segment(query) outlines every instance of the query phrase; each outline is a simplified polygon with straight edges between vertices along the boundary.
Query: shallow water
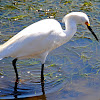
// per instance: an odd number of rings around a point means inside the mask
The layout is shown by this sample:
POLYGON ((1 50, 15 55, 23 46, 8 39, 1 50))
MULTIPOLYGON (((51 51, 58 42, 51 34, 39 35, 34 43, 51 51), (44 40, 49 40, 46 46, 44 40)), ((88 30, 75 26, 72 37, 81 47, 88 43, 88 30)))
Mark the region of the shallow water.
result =
MULTIPOLYGON (((52 51, 48 56, 46 61, 44 74, 45 80, 45 84, 41 84, 40 79, 40 75, 41 67, 39 59, 18 60, 17 65, 17 66, 20 78, 20 80, 19 84, 15 84, 15 75, 11 62, 14 58, 6 58, 0 61, 0 99, 9 99, 30 100, 81 100, 99 100, 100 98, 100 43, 97 42, 88 30, 87 30, 82 26, 78 26, 78 30, 74 37, 67 43, 60 47, 52 51)), ((18 32, 29 25, 39 20, 46 18, 54 18, 58 20, 61 24, 64 30, 64 25, 61 21, 64 15, 72 11, 80 11, 84 12, 89 16, 91 23, 91 25, 94 31, 100 40, 100 34, 99 36, 100 28, 100 2, 99 0, 87 1, 82 0, 78 1, 78 0, 74 1, 70 0, 71 1, 63 0, 49 0, 51 1, 45 0, 35 0, 37 1, 31 0, 0 0, 0 43, 2 44, 18 32)))

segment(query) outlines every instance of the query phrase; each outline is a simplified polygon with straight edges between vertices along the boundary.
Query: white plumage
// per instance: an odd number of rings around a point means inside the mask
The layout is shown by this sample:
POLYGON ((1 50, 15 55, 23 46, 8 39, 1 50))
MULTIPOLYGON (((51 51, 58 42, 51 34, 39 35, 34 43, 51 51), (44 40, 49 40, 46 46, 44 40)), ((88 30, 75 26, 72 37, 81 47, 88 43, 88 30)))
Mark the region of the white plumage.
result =
MULTIPOLYGON (((83 24, 83 25, 88 27, 88 29, 92 32, 93 36, 94 34, 92 30, 89 25, 90 25, 88 17, 85 13, 79 12, 73 12, 71 13, 66 15, 63 19, 63 21, 65 24, 66 29, 64 30, 62 29, 60 24, 57 20, 53 19, 45 19, 32 24, 21 31, 5 43, 1 45, 0 46, 0 59, 3 59, 5 57, 12 57, 17 59, 34 58, 40 58, 42 64, 44 64, 47 56, 51 50, 55 49, 56 48, 69 41, 73 36, 76 33, 77 29, 77 24, 83 24)), ((95 38, 98 40, 96 36, 95 34, 95 38)))
POLYGON ((0 46, 0 57, 1 59, 5 57, 9 57, 9 56, 20 59, 28 58, 32 58, 37 57, 41 58, 42 63, 44 62, 45 58, 46 55, 53 49, 54 49, 62 44, 63 43, 59 43, 61 42, 59 41, 64 42, 60 39, 67 35, 63 32, 63 31, 60 24, 56 20, 52 19, 45 19, 40 21, 39 21, 29 26, 21 31, 5 43, 4 44, 0 46))

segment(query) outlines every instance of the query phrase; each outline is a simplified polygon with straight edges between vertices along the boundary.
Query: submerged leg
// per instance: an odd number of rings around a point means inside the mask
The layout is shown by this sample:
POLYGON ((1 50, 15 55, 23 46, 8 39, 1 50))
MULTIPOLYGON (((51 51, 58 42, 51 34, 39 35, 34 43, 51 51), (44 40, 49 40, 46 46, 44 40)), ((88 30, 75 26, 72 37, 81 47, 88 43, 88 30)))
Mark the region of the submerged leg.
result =
POLYGON ((15 82, 14 90, 14 94, 13 94, 15 98, 16 100, 18 96, 17 85, 18 87, 18 82, 15 82))
POLYGON ((18 75, 18 74, 17 70, 16 65, 17 58, 15 58, 12 62, 12 64, 14 68, 16 76, 16 82, 18 82, 18 78, 19 80, 18 75))
POLYGON ((41 83, 44 83, 44 73, 43 75, 44 71, 44 64, 42 64, 41 69, 41 83))

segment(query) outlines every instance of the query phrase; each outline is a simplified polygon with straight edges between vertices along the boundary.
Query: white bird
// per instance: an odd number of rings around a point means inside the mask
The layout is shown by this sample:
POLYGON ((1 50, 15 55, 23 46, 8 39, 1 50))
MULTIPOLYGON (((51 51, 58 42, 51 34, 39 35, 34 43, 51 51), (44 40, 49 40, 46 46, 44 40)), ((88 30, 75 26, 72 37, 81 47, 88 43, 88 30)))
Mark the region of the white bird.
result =
POLYGON ((18 74, 16 66, 16 62, 18 59, 35 58, 40 58, 41 64, 42 62, 41 73, 41 78, 42 82, 44 79, 43 72, 44 68, 44 64, 47 56, 49 53, 49 52, 65 43, 69 41, 73 36, 76 33, 77 29, 77 24, 81 24, 87 27, 92 33, 98 42, 98 38, 97 37, 92 30, 90 26, 89 18, 88 17, 85 13, 81 12, 73 12, 68 14, 63 18, 63 21, 65 24, 66 29, 64 31, 62 28, 60 24, 57 20, 53 19, 45 19, 32 24, 27 27, 21 31, 13 37, 10 39, 5 43, 1 45, 0 46, 0 59, 2 59, 6 57, 12 57, 15 59, 12 62, 12 66, 13 64, 14 68, 16 75, 16 80, 18 83, 18 74))

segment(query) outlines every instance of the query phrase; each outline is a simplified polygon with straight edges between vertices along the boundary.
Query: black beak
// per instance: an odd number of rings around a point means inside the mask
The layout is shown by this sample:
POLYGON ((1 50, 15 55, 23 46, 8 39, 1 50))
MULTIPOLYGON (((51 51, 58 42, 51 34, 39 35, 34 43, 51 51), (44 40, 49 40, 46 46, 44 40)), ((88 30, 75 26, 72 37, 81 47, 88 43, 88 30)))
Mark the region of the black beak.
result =
POLYGON ((87 25, 87 27, 91 32, 97 41, 99 42, 99 40, 96 35, 93 31, 91 27, 87 25))

